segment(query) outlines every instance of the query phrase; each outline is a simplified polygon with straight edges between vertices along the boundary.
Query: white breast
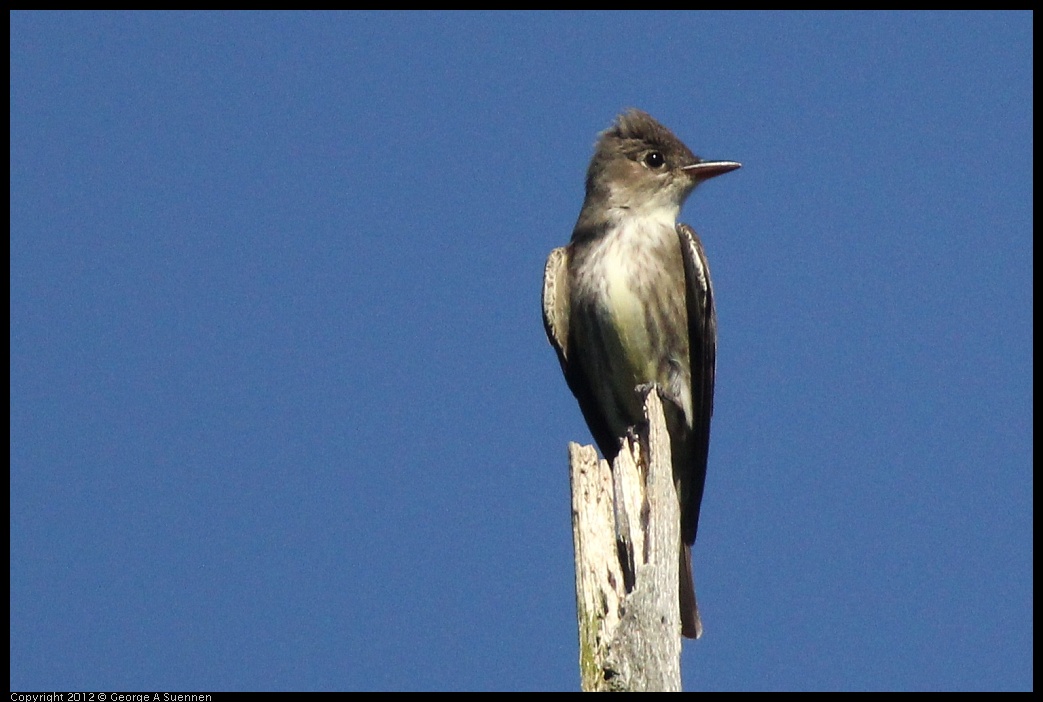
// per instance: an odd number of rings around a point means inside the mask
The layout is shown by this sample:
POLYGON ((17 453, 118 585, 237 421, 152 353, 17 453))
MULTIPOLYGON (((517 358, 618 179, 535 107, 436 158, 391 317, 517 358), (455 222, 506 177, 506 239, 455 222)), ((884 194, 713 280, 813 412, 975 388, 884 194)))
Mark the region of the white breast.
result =
POLYGON ((674 226, 676 211, 661 211, 654 214, 659 216, 622 217, 607 237, 588 272, 597 283, 599 294, 599 306, 616 334, 633 373, 641 382, 654 377, 656 370, 652 362, 655 357, 647 331, 647 301, 639 294, 638 273, 646 280, 650 269, 655 269, 650 260, 660 254, 663 247, 678 247, 674 226))

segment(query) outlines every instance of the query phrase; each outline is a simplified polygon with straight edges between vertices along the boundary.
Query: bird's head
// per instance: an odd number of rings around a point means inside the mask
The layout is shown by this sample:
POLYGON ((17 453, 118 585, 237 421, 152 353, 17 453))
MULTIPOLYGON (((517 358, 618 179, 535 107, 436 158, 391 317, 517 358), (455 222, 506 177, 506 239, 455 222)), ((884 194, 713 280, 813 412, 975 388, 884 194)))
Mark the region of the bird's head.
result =
POLYGON ((700 182, 740 167, 740 163, 729 161, 709 161, 700 159, 668 129, 642 110, 630 109, 619 116, 611 127, 600 134, 587 174, 586 198, 589 203, 614 209, 631 210, 638 214, 648 211, 672 211, 675 216, 684 201, 700 182))

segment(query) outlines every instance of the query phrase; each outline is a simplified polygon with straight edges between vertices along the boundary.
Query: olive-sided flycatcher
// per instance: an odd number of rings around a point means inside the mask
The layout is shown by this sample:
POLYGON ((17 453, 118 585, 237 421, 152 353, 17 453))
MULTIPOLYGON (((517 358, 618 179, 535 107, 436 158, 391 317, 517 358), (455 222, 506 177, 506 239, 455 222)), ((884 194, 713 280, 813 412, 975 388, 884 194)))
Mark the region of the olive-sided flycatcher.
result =
POLYGON ((666 127, 641 110, 628 110, 599 137, 587 174, 585 199, 568 246, 553 250, 546 264, 543 294, 543 313, 547 335, 557 353, 565 378, 604 457, 611 463, 620 450, 620 439, 644 419, 640 387, 655 383, 663 399, 672 448, 673 472, 680 504, 681 537, 679 602, 683 636, 698 639, 702 630, 692 577, 691 548, 695 540, 706 473, 715 376, 716 314, 708 265, 702 244, 691 227, 676 220, 683 202, 700 182, 741 167, 737 162, 701 160, 666 127))

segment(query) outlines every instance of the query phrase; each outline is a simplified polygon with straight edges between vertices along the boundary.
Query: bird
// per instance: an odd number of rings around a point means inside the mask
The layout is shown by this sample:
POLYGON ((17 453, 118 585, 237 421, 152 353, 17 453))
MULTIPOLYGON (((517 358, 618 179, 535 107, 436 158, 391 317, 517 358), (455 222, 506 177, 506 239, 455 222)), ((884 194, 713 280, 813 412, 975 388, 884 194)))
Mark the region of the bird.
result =
POLYGON ((667 128, 644 111, 628 108, 598 138, 585 178, 585 197, 568 245, 551 251, 545 267, 542 298, 544 329, 596 444, 609 464, 620 451, 621 439, 644 420, 641 390, 655 387, 662 397, 670 436, 673 474, 680 507, 679 606, 682 636, 698 639, 703 633, 692 572, 692 547, 696 538, 706 475, 716 367, 717 321, 713 288, 704 247, 693 228, 677 220, 682 205, 699 183, 742 167, 739 162, 701 159, 667 128))

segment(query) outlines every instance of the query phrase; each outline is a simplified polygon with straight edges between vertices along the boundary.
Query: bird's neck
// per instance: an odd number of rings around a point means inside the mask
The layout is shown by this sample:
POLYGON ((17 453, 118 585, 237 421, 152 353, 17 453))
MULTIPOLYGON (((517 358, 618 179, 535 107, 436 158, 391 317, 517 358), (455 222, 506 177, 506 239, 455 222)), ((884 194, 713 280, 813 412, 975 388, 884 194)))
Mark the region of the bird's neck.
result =
POLYGON ((572 239, 596 239, 606 237, 654 237, 663 231, 673 232, 676 224, 680 206, 674 202, 660 203, 649 202, 639 203, 621 203, 610 198, 592 202, 585 202, 578 219, 572 239))

